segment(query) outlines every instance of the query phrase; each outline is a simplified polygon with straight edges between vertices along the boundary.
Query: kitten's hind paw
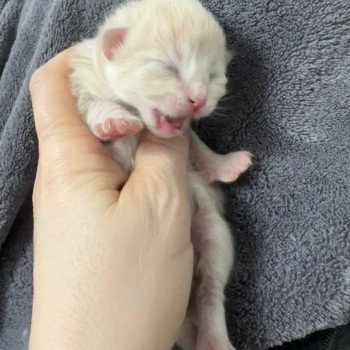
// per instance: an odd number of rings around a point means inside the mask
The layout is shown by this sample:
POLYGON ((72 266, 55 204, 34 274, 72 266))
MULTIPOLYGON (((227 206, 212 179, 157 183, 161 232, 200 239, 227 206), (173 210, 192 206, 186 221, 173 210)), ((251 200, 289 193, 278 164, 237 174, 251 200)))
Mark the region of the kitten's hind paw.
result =
POLYGON ((219 165, 216 171, 216 176, 217 180, 222 182, 229 183, 233 182, 252 165, 252 159, 253 155, 247 151, 241 151, 237 152, 233 152, 224 156, 219 165))
POLYGON ((137 119, 132 119, 120 118, 116 119, 112 118, 107 118, 101 123, 95 124, 92 128, 93 133, 102 141, 108 141, 121 138, 128 136, 137 134, 143 127, 143 125, 141 121, 137 119))

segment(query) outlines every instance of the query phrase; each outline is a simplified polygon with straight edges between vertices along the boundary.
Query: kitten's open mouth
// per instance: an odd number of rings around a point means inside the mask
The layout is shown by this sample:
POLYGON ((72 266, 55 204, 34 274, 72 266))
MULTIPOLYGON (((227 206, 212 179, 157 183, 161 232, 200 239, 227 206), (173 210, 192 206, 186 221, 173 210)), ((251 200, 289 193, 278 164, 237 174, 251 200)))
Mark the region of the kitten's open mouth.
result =
POLYGON ((186 119, 186 117, 173 117, 167 116, 163 114, 158 110, 154 110, 154 116, 156 123, 156 128, 164 132, 169 133, 175 133, 179 131, 182 127, 184 122, 186 119))

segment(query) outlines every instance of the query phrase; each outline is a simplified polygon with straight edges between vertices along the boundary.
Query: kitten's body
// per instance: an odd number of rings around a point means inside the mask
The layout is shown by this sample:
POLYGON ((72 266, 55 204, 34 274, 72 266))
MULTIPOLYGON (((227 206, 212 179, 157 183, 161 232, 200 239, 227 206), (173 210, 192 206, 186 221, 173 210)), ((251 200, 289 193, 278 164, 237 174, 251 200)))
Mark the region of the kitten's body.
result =
MULTIPOLYGON (((107 19, 96 37, 79 44, 70 64, 73 70, 71 77, 72 89, 77 98, 79 109, 86 123, 100 140, 109 140, 114 159, 128 172, 132 171, 139 130, 144 126, 160 137, 172 137, 182 132, 190 114, 196 119, 210 114, 225 92, 227 55, 224 35, 219 25, 197 0, 142 0, 131 2, 119 9, 107 19)), ((232 182, 251 165, 249 152, 237 152, 224 156, 216 154, 203 144, 193 132, 191 142, 191 169, 189 173, 190 192, 193 203, 193 215, 191 232, 195 255, 194 277, 191 298, 186 319, 178 343, 185 350, 232 350, 226 328, 224 306, 224 289, 233 263, 233 249, 230 231, 222 215, 220 194, 210 184, 215 181, 232 182)))

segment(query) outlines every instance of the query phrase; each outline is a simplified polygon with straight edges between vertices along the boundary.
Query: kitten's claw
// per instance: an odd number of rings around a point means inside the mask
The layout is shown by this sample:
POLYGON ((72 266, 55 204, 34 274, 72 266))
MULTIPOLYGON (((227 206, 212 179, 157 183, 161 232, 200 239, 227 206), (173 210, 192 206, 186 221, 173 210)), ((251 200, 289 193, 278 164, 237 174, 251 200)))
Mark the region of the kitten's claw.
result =
POLYGON ((127 136, 136 134, 144 127, 141 121, 136 119, 132 119, 132 120, 124 118, 116 119, 111 118, 107 118, 101 123, 96 124, 92 129, 93 132, 100 140, 107 141, 114 139, 118 139, 127 136))
POLYGON ((233 182, 252 165, 252 159, 253 155, 247 151, 240 151, 238 152, 233 152, 224 156, 221 163, 218 167, 216 173, 216 180, 227 183, 233 182))

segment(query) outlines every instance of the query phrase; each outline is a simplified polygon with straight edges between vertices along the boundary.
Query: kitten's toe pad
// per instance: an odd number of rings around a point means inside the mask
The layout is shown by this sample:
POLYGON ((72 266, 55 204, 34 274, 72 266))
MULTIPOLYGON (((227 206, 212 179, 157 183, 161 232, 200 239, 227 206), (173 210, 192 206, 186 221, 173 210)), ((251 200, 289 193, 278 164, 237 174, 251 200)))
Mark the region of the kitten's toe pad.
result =
POLYGON ((244 172, 252 165, 252 159, 253 155, 247 151, 240 151, 238 152, 233 152, 225 156, 224 157, 222 163, 217 170, 217 176, 219 181, 227 183, 233 182, 244 172))
POLYGON ((143 125, 141 121, 137 119, 133 119, 119 118, 118 119, 112 118, 106 118, 102 123, 98 123, 93 126, 92 130, 95 135, 101 140, 106 141, 120 138, 131 135, 137 134, 143 127, 143 125))

